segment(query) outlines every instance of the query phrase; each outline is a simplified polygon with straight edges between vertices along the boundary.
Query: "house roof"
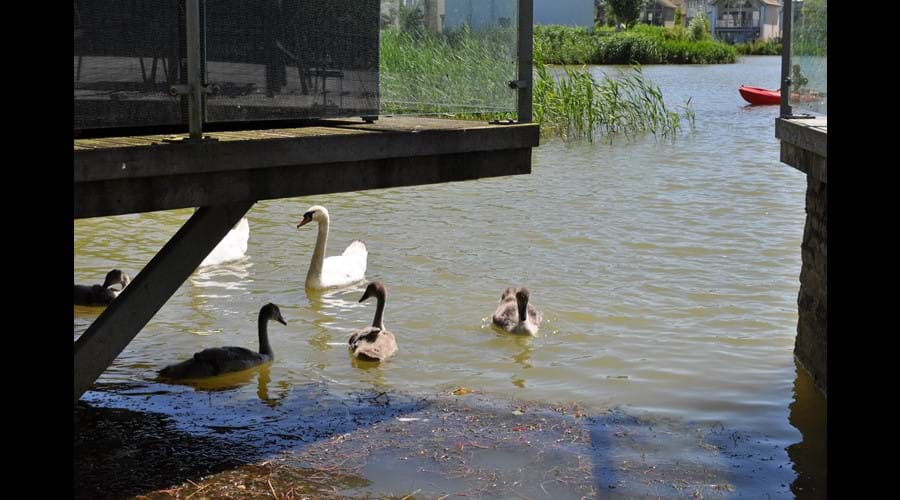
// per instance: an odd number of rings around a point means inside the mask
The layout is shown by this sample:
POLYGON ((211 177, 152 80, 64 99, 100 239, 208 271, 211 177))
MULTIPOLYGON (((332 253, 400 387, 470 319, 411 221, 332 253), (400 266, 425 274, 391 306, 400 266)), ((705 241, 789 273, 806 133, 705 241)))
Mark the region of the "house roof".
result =
POLYGON ((676 9, 678 7, 675 3, 669 0, 656 0, 656 2, 664 7, 676 9))

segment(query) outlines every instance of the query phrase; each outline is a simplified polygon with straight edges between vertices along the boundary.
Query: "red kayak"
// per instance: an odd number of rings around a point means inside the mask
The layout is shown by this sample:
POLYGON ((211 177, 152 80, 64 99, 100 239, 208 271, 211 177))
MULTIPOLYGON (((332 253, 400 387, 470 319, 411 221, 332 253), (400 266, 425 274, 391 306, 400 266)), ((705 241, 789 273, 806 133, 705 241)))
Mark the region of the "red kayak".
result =
POLYGON ((780 104, 781 100, 780 89, 772 90, 762 88, 746 86, 742 85, 739 89, 741 96, 748 102, 755 105, 763 105, 780 104))

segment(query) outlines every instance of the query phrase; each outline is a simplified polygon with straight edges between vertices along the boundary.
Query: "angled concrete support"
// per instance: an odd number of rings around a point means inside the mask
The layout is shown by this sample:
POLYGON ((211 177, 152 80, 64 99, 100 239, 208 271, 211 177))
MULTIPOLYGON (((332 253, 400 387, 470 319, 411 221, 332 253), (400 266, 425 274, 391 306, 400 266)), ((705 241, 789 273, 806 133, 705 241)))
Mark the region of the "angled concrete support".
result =
POLYGON ((94 322, 74 345, 74 398, 76 402, 147 323, 230 230, 252 206, 254 202, 236 203, 201 207, 165 245, 125 289, 122 293, 94 322))

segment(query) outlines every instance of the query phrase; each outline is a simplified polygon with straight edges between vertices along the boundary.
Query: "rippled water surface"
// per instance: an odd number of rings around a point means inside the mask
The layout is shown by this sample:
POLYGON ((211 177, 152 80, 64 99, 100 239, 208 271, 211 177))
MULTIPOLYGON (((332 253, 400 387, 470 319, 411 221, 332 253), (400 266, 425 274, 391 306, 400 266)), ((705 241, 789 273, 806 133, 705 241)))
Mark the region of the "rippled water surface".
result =
MULTIPOLYGON (((802 439, 788 418, 796 377, 792 351, 796 330, 801 241, 804 223, 805 175, 779 162, 779 146, 773 132, 778 106, 746 107, 736 89, 742 84, 771 87, 778 81, 779 57, 750 57, 733 66, 645 66, 645 75, 657 82, 672 105, 691 97, 698 129, 671 142, 652 138, 570 143, 545 138, 535 151, 532 175, 261 202, 249 211, 250 238, 247 256, 243 261, 198 271, 182 286, 99 380, 106 383, 150 381, 157 370, 204 348, 222 345, 256 346, 256 317, 260 306, 270 301, 280 305, 288 326, 272 323, 269 334, 277 358, 270 371, 270 390, 311 381, 422 394, 465 385, 492 394, 553 402, 580 401, 589 407, 621 406, 632 411, 709 425, 716 422, 766 436, 785 447, 802 439), (326 296, 307 294, 303 286, 316 236, 313 225, 295 229, 304 211, 312 204, 326 205, 333 217, 327 255, 339 254, 353 239, 364 239, 369 249, 367 278, 383 280, 388 288, 385 323, 396 335, 401 349, 393 361, 377 367, 354 367, 343 344, 351 331, 371 323, 375 302, 358 303, 363 286, 326 296), (500 335, 487 324, 503 289, 526 284, 546 319, 537 338, 500 335)), ((75 282, 98 283, 113 266, 135 275, 192 212, 183 210, 75 221, 75 282)), ((76 339, 100 311, 75 308, 76 339)), ((257 392, 255 382, 232 389, 233 398, 245 398, 257 392)), ((613 68, 591 67, 597 76, 613 68)))

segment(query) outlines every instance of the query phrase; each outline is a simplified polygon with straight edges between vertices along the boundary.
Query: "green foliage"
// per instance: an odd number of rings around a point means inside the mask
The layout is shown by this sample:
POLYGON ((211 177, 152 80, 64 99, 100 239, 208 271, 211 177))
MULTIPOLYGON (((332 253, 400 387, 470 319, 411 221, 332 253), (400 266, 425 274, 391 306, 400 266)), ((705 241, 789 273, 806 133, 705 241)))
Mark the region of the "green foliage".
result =
POLYGON ((780 55, 782 51, 782 44, 773 40, 755 40, 751 42, 736 44, 734 46, 740 55, 780 55))
POLYGON ((540 64, 536 66, 536 74, 533 98, 533 112, 535 121, 541 124, 541 131, 567 139, 587 139, 592 142, 596 135, 606 136, 610 141, 614 136, 650 133, 665 137, 674 137, 682 127, 682 120, 686 120, 690 128, 694 129, 694 113, 689 99, 683 107, 683 117, 666 105, 660 90, 654 83, 645 78, 640 68, 636 67, 629 73, 621 73, 615 77, 605 76, 598 81, 585 69, 563 68, 560 75, 554 76, 546 65, 540 64))
POLYGON ((534 47, 535 61, 538 57, 547 62, 563 64, 590 64, 595 53, 596 40, 594 36, 582 27, 570 27, 554 25, 535 25, 534 30, 534 47))
POLYGON ((424 11, 423 13, 421 2, 417 2, 412 5, 407 7, 401 3, 399 10, 400 26, 402 30, 408 33, 412 33, 420 36, 424 31, 425 27, 424 22, 424 11))
POLYGON ((501 114, 515 108, 515 93, 507 86, 507 82, 516 78, 515 28, 496 28, 488 32, 473 33, 466 26, 458 30, 441 34, 428 31, 412 32, 390 28, 381 31, 380 88, 383 113, 411 113, 430 114, 453 113, 471 109, 473 113, 493 112, 501 114))
MULTIPOLYGON (((514 28, 500 28, 475 34, 466 27, 450 33, 440 34, 427 32, 416 35, 392 27, 381 31, 381 87, 382 113, 428 114, 469 119, 510 118, 515 107, 515 94, 505 83, 516 76, 514 28)), ((585 138, 592 141, 597 135, 609 136, 649 133, 672 138, 683 127, 684 119, 693 129, 693 112, 688 101, 681 115, 667 106, 658 87, 644 77, 640 69, 613 78, 607 77, 597 80, 586 70, 565 68, 558 75, 542 61, 542 44, 535 38, 535 75, 533 91, 533 114, 543 133, 570 139, 585 138)), ((584 30, 573 30, 574 36, 589 36, 584 30)), ((541 38, 547 43, 554 37, 541 38)))
POLYGON ((682 11, 680 6, 675 9, 674 23, 676 27, 681 27, 684 23, 684 19, 682 11))
POLYGON ((580 28, 557 26, 535 26, 534 39, 534 50, 546 63, 563 64, 707 64, 736 62, 738 53, 732 46, 709 39, 692 41, 690 33, 678 27, 672 29, 640 24, 626 32, 619 33, 601 30, 590 33, 580 28))
POLYGON ((793 55, 799 55, 822 56, 826 55, 827 41, 827 0, 806 0, 793 26, 792 46, 791 50, 793 55))
POLYGON ((707 40, 711 38, 710 31, 710 22, 704 13, 701 13, 692 18, 687 28, 690 40, 697 41, 707 40))
POLYGON ((607 5, 610 12, 617 21, 626 25, 626 27, 631 27, 636 23, 640 16, 641 10, 646 2, 646 0, 606 0, 607 5))

